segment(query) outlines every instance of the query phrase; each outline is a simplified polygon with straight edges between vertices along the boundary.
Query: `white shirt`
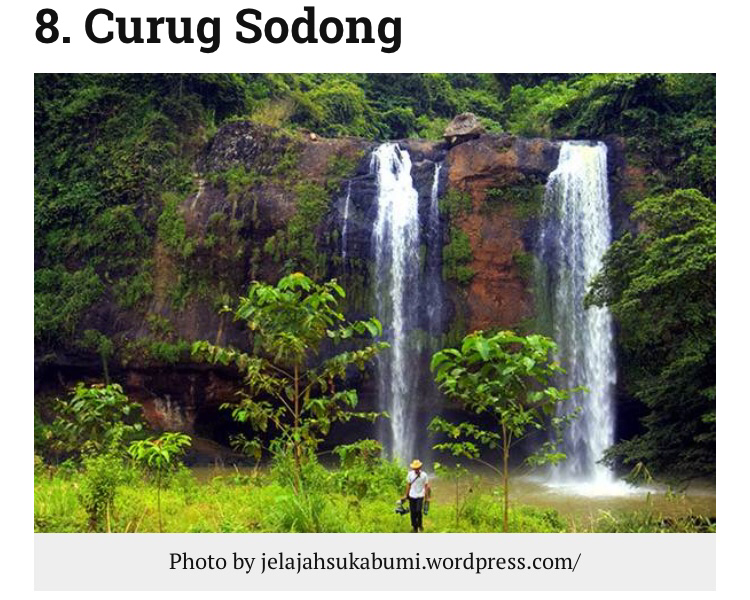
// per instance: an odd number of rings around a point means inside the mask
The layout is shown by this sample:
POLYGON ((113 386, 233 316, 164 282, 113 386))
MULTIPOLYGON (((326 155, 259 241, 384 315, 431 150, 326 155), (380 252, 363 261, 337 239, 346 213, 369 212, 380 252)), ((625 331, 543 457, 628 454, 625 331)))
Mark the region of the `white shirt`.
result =
POLYGON ((412 498, 423 498, 425 495, 425 488, 428 481, 427 475, 424 471, 420 471, 419 476, 417 476, 415 470, 410 470, 407 476, 407 483, 411 484, 408 495, 412 498))

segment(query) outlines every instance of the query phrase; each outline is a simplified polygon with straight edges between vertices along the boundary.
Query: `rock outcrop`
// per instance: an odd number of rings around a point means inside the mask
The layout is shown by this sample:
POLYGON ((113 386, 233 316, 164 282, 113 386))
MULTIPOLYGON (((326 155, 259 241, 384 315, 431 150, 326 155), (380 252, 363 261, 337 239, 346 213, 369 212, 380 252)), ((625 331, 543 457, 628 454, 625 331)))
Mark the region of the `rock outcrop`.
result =
POLYGON ((444 131, 443 137, 451 146, 465 141, 479 137, 485 131, 479 120, 473 113, 468 112, 457 115, 448 125, 444 131))
POLYGON ((556 167, 559 144, 541 139, 524 139, 506 135, 500 136, 486 136, 452 147, 448 155, 448 170, 449 186, 469 194, 471 198, 471 212, 459 218, 459 225, 469 238, 473 257, 471 265, 474 275, 465 292, 468 331, 500 326, 509 327, 516 325, 533 313, 533 299, 530 288, 529 273, 524 271, 521 257, 528 256, 532 249, 535 209, 541 205, 541 188, 550 172, 556 167))

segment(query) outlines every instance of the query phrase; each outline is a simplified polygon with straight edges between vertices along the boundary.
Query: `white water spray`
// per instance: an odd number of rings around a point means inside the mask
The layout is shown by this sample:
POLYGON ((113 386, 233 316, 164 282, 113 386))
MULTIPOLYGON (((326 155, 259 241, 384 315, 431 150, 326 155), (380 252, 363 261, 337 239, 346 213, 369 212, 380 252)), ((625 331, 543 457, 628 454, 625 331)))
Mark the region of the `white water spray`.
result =
POLYGON ((342 260, 345 260, 347 255, 347 237, 348 221, 350 208, 351 186, 351 179, 348 183, 347 190, 344 207, 342 231, 342 243, 341 241, 342 249, 342 260))
POLYGON ((614 440, 614 421, 613 398, 616 376, 616 367, 613 345, 614 335, 611 317, 607 309, 596 307, 584 309, 583 303, 588 284, 601 267, 603 256, 612 240, 607 179, 607 150, 604 144, 564 142, 561 147, 558 165, 549 177, 544 198, 544 214, 539 240, 539 258, 547 270, 545 278, 553 335, 559 346, 557 359, 566 371, 560 383, 566 387, 586 386, 588 392, 575 394, 575 402, 583 411, 566 432, 565 450, 569 458, 554 470, 554 480, 558 483, 586 484, 594 494, 612 485, 615 478, 610 470, 597 462, 614 440))
POLYGON ((380 406, 390 414, 390 446, 393 457, 403 461, 410 460, 414 445, 412 428, 413 412, 410 402, 414 400, 414 378, 408 367, 411 352, 407 335, 418 309, 419 301, 418 269, 419 245, 418 195, 413 185, 411 174, 411 160, 407 151, 392 143, 384 143, 373 152, 371 168, 376 174, 378 187, 377 214, 373 230, 373 244, 375 253, 376 273, 375 289, 379 317, 387 327, 384 337, 392 347, 378 359, 380 406))
MULTIPOLYGON (((440 222, 439 201, 439 181, 443 163, 435 163, 435 167, 431 191, 429 211, 427 221, 427 255, 425 288, 428 300, 426 309, 428 318, 427 331, 433 336, 438 336, 442 331, 443 303, 442 274, 442 231, 440 222)), ((440 350, 436 346, 433 351, 440 350)))

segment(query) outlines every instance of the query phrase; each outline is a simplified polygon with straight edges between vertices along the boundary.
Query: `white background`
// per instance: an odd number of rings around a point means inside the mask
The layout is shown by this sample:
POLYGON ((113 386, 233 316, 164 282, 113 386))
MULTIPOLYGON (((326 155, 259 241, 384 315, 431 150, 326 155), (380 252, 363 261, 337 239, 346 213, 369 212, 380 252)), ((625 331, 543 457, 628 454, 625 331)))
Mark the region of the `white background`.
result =
MULTIPOLYGON (((31 457, 32 446, 33 202, 33 73, 47 71, 78 72, 352 72, 499 72, 706 71, 718 73, 718 171, 719 263, 718 380, 719 418, 717 585, 720 596, 732 597, 747 589, 747 522, 748 518, 746 421, 749 396, 745 383, 748 369, 747 284, 748 192, 745 183, 747 169, 747 19, 736 2, 674 2, 665 0, 480 2, 391 2, 286 1, 238 2, 67 2, 44 0, 4 5, 2 20, 3 52, 3 212, 0 256, 3 260, 2 331, 4 484, 3 489, 3 587, 15 596, 30 593, 33 587, 32 480, 31 457), (242 8, 259 8, 265 17, 284 16, 289 21, 302 14, 303 5, 315 5, 318 21, 326 16, 368 16, 375 22, 388 15, 402 18, 402 48, 394 54, 380 53, 378 45, 241 44, 234 40, 235 14, 242 8), (219 51, 205 55, 194 45, 95 45, 84 38, 84 16, 95 7, 108 8, 118 16, 163 16, 222 17, 222 39, 219 51), (59 27, 73 42, 42 45, 35 40, 36 11, 49 7, 60 13, 59 27)), ((638 577, 638 551, 612 553, 608 559, 621 565, 622 577, 638 577)), ((130 577, 137 574, 137 555, 114 557, 130 577)), ((646 547, 647 537, 628 534, 646 547)), ((489 544, 490 537, 477 536, 477 544, 489 544)), ((581 593, 567 592, 560 597, 579 597, 581 593)))

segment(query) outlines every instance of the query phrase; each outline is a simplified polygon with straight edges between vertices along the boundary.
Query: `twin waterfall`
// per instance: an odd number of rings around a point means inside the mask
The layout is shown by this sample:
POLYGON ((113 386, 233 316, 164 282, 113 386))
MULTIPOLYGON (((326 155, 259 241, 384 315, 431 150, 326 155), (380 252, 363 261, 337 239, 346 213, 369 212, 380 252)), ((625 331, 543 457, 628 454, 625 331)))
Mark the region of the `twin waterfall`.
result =
POLYGON ((614 482, 612 471, 597 462, 614 440, 613 398, 615 383, 614 333, 611 317, 606 309, 595 307, 584 309, 584 299, 588 284, 601 268, 602 258, 611 242, 612 235, 609 208, 607 173, 607 149, 603 143, 594 144, 565 142, 561 147, 558 166, 549 176, 544 197, 543 215, 538 240, 537 294, 546 305, 552 328, 551 334, 559 346, 557 360, 566 371, 558 383, 568 388, 583 386, 589 391, 574 394, 576 404, 582 409, 581 414, 565 432, 565 452, 569 458, 554 470, 553 477, 557 482, 589 484, 600 486, 614 482))
MULTIPOLYGON (((548 332, 559 344, 558 360, 567 371, 557 383, 568 388, 583 386, 589 391, 574 395, 582 413, 567 430, 565 441, 568 460, 554 470, 554 481, 605 484, 615 481, 609 469, 596 463, 613 442, 615 366, 613 326, 607 309, 582 307, 588 284, 601 267, 602 258, 612 239, 608 194, 606 145, 568 142, 561 145, 558 167, 548 177, 536 248, 536 292, 541 313, 548 315, 548 332)), ((438 207, 439 178, 442 165, 435 162, 429 205, 423 204, 426 213, 420 222, 419 195, 412 179, 412 161, 408 152, 394 143, 381 144, 371 155, 371 172, 377 180, 377 211, 371 235, 374 260, 374 292, 378 316, 384 324, 384 338, 392 347, 379 358, 377 375, 380 407, 391 415, 382 438, 391 455, 404 463, 412 459, 427 435, 423 425, 418 422, 416 406, 429 394, 425 381, 429 381, 429 355, 439 348, 424 347, 424 339, 438 340, 443 326, 442 237, 438 207)), ((348 214, 350 187, 347 191, 345 218, 348 214)), ((346 221, 342 239, 346 253, 346 221)))

